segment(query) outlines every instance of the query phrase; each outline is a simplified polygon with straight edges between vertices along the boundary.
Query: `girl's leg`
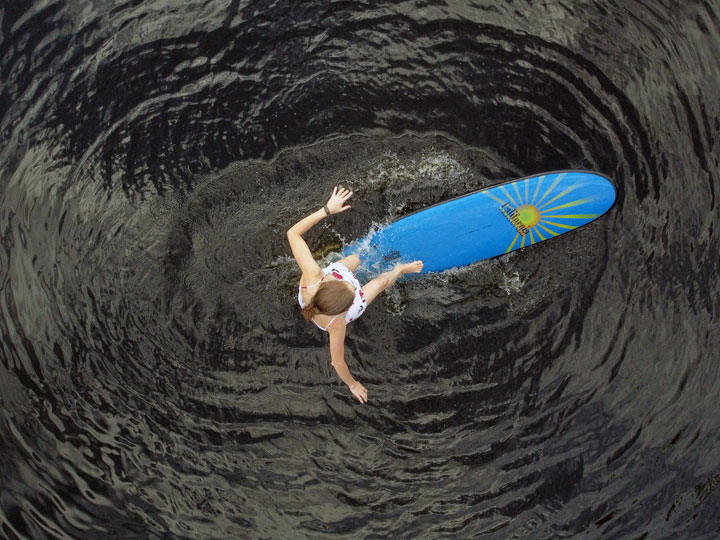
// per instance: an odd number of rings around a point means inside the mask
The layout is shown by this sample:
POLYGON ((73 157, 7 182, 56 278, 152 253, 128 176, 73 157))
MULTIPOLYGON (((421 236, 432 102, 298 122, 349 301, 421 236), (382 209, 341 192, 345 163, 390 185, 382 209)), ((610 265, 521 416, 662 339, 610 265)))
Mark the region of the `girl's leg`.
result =
POLYGON ((383 291, 392 286, 399 276, 408 273, 416 273, 422 270, 423 264, 420 260, 410 263, 398 265, 390 271, 384 273, 365 284, 362 289, 365 300, 368 305, 383 291))
POLYGON ((338 261, 336 261, 346 266, 351 272, 355 272, 360 262, 359 256, 355 254, 352 254, 338 261))

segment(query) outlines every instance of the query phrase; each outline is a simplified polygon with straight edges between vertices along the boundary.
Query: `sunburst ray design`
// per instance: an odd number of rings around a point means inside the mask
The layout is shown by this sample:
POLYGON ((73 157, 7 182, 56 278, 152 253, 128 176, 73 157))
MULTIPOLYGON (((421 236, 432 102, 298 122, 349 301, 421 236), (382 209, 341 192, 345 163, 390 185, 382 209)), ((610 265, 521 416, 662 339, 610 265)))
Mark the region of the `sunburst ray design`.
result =
POLYGON ((541 205, 540 204, 545 197, 554 190, 558 183, 564 178, 565 174, 561 174, 557 176, 557 177, 541 198, 537 203, 537 205, 541 205))
POLYGON ((536 198, 545 177, 545 175, 539 177, 537 185, 534 193, 533 198, 530 204, 534 205, 535 203, 534 202, 536 198))
POLYGON ((508 248, 505 253, 511 252, 518 238, 519 237, 521 236, 519 232, 518 232, 513 239, 513 240, 508 248))
POLYGON ((576 184, 574 185, 569 187, 551 199, 547 201, 541 206, 538 208, 542 208, 548 205, 562 197, 566 195, 578 187, 580 187, 576 184))
POLYGON ((504 186, 500 186, 501 191, 504 193, 512 204, 512 205, 516 207, 520 205, 518 204, 517 204, 509 193, 505 188, 504 186))
POLYGON ((553 222, 545 220, 543 220, 542 223, 549 225, 566 229, 571 230, 577 228, 577 225, 567 225, 553 222))
POLYGON ((553 231, 544 225, 539 224, 538 227, 544 230, 553 236, 558 236, 560 233, 553 231))
POLYGON ((556 175, 544 175, 514 183, 512 189, 505 185, 501 186, 492 194, 489 189, 482 192, 500 204, 506 216, 518 231, 507 248, 506 252, 525 247, 574 229, 600 216, 595 213, 565 213, 564 210, 572 208, 571 212, 577 212, 576 208, 593 201, 594 197, 584 197, 573 200, 569 195, 582 186, 578 183, 562 182, 567 173, 560 173, 556 175), (532 179, 536 182, 534 189, 530 184, 532 179))
POLYGON ((590 220, 595 219, 601 215, 596 213, 594 214, 575 214, 553 215, 545 215, 542 217, 551 218, 574 219, 586 219, 590 220))
POLYGON ((517 193, 518 200, 522 201, 523 199, 523 198, 518 187, 518 182, 515 182, 513 185, 515 189, 516 195, 517 193))
POLYGON ((524 183, 525 185, 525 201, 529 200, 529 180, 531 179, 526 179, 524 183))

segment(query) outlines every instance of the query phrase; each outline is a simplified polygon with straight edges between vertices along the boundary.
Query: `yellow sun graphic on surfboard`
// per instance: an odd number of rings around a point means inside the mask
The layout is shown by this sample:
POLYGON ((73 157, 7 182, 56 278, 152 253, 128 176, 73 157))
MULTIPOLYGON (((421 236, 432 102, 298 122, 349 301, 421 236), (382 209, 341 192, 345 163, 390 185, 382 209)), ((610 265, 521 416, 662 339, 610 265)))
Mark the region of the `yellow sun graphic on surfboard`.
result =
POLYGON ((528 246, 552 236, 558 236, 562 232, 553 229, 563 229, 570 230, 575 229, 579 225, 573 225, 571 220, 591 220, 597 218, 600 214, 577 214, 565 213, 567 209, 593 201, 592 196, 568 201, 565 197, 573 192, 581 184, 573 184, 556 193, 555 189, 566 175, 558 174, 549 186, 543 189, 543 183, 545 176, 538 177, 534 190, 530 189, 530 179, 520 182, 513 183, 514 193, 509 192, 506 186, 499 186, 500 191, 506 196, 508 200, 503 200, 487 190, 482 192, 501 204, 500 210, 515 228, 517 233, 508 247, 505 253, 512 251, 519 238, 521 243, 519 247, 524 247, 529 238, 528 246), (560 223, 556 220, 570 220, 570 222, 560 223))

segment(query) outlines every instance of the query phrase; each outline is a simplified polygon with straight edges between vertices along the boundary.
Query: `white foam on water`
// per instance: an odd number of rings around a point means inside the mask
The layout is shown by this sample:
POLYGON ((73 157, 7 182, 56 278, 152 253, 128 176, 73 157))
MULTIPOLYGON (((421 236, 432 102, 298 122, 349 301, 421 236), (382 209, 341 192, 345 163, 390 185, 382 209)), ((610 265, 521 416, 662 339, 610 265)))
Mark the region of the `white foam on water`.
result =
POLYGON ((366 179, 367 185, 412 184, 421 179, 431 180, 434 184, 443 184, 450 180, 456 180, 467 174, 468 169, 462 166, 456 159, 446 152, 442 151, 432 151, 424 155, 418 160, 411 159, 403 162, 394 152, 389 152, 384 155, 381 162, 373 169, 368 172, 366 179))
POLYGON ((348 248, 352 247, 352 254, 357 254, 360 258, 360 264, 355 273, 360 281, 368 280, 382 272, 377 261, 373 266, 367 265, 368 260, 374 258, 370 256, 376 251, 371 244, 371 239, 376 232, 385 226, 380 223, 373 221, 368 231, 363 237, 348 244, 344 240, 341 250, 341 257, 350 254, 348 248))
POLYGON ((457 179, 465 175, 469 170, 464 167, 454 158, 446 152, 432 153, 422 158, 417 165, 417 171, 421 176, 429 177, 434 180, 452 180, 457 179))
POLYGON ((515 272, 509 275, 503 273, 503 281, 499 286, 505 291, 508 296, 519 292, 523 285, 523 282, 519 276, 518 272, 515 272))

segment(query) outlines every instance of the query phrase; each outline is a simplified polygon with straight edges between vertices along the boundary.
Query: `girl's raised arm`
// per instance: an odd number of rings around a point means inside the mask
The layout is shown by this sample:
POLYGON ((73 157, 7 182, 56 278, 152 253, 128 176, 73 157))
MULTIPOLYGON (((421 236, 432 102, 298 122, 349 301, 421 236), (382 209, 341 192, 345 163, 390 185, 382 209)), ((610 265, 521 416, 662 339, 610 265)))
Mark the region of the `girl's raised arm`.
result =
POLYGON ((332 195, 325 206, 312 214, 304 218, 292 226, 287 232, 287 237, 294 257, 305 277, 313 278, 322 272, 319 266, 315 261, 307 244, 301 236, 328 215, 343 212, 351 207, 344 203, 352 196, 352 192, 344 188, 339 188, 336 186, 333 191, 332 195))

